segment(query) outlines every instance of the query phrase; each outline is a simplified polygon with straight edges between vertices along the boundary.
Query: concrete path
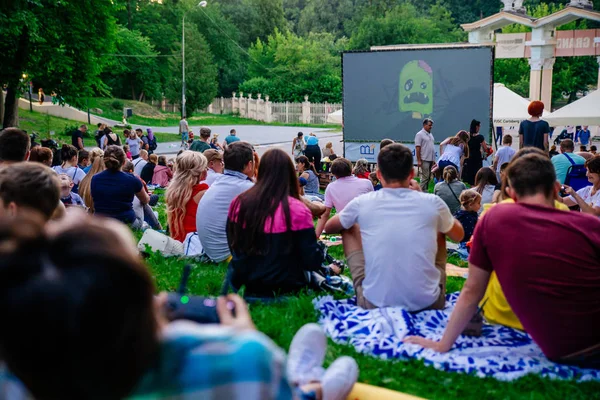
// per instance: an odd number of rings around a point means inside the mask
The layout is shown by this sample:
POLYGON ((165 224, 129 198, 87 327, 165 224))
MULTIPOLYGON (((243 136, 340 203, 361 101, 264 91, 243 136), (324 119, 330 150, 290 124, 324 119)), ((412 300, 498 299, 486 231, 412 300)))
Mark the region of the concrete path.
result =
MULTIPOLYGON (((241 140, 247 141, 253 145, 260 156, 270 148, 275 147, 280 148, 291 155, 293 137, 296 137, 298 130, 304 128, 261 126, 236 126, 237 134, 241 140), (272 129, 264 129, 262 128, 274 128, 272 129)), ((341 132, 318 131, 313 130, 317 135, 319 139, 319 144, 322 149, 328 142, 332 142, 334 151, 338 154, 343 154, 342 136, 341 132)), ((175 142, 159 143, 156 154, 163 155, 173 155, 179 153, 181 142, 175 142)), ((212 133, 229 132, 231 127, 225 130, 221 130, 222 127, 215 127, 212 133)), ((219 135, 219 144, 224 139, 225 135, 219 135)), ((307 135, 307 130, 302 131, 307 135)), ((174 138, 179 136, 174 134, 174 138)))

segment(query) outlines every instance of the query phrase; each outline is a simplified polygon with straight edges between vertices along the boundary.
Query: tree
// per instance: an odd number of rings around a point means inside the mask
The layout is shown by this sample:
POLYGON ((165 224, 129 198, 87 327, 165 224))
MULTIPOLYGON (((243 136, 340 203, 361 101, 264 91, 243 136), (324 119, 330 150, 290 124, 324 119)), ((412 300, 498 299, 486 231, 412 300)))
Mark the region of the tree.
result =
POLYGON ((264 43, 259 40, 248 50, 254 62, 247 68, 250 79, 241 84, 239 90, 248 93, 268 95, 275 101, 303 101, 305 95, 309 96, 310 100, 316 102, 341 102, 341 73, 339 52, 341 48, 346 46, 346 41, 336 41, 333 35, 312 33, 306 38, 299 37, 290 32, 284 33, 277 31, 264 43))
POLYGON ((113 96, 121 98, 130 97, 134 100, 142 101, 144 97, 153 98, 160 98, 161 92, 161 84, 156 55, 158 54, 155 50, 149 39, 143 36, 137 31, 131 31, 124 27, 119 27, 117 37, 117 54, 128 55, 135 55, 135 57, 112 57, 106 67, 102 77, 105 83, 112 88, 113 96))
POLYGON ((465 39, 465 33, 457 27, 448 11, 440 5, 431 6, 428 15, 418 11, 416 7, 408 3, 403 3, 380 15, 368 14, 360 23, 350 38, 350 48, 367 50, 372 46, 399 44, 436 43, 459 42, 465 39))
MULTIPOLYGON (((186 91, 186 115, 189 116, 196 110, 207 107, 213 100, 217 93, 217 69, 213 61, 213 57, 209 47, 205 39, 194 24, 186 22, 185 33, 185 71, 186 77, 185 81, 186 91)), ((174 102, 181 101, 182 74, 181 42, 179 45, 179 50, 173 53, 175 57, 171 59, 171 74, 172 78, 167 87, 167 97, 174 102)))
POLYGON ((111 0, 78 1, 74 0, 39 0, 34 2, 23 0, 16 0, 5 4, 0 13, 0 84, 7 86, 3 127, 16 126, 18 121, 18 97, 23 86, 22 75, 26 74, 28 79, 43 87, 46 93, 56 92, 58 98, 73 105, 82 105, 85 97, 91 96, 95 90, 104 86, 99 76, 107 60, 106 54, 110 54, 114 51, 115 29, 115 7, 111 0))
POLYGON ((233 23, 224 16, 220 4, 216 3, 210 7, 202 8, 194 8, 190 10, 189 20, 195 24, 198 30, 206 40, 210 48, 214 62, 218 70, 218 96, 229 97, 235 89, 236 91, 240 81, 244 79, 246 72, 245 64, 241 59, 247 55, 238 47, 240 32, 233 23))
POLYGON ((306 7, 301 11, 297 30, 300 35, 307 36, 312 32, 319 33, 324 32, 333 34, 337 38, 341 37, 349 33, 346 29, 346 25, 352 18, 355 12, 355 7, 354 0, 309 0, 306 7))

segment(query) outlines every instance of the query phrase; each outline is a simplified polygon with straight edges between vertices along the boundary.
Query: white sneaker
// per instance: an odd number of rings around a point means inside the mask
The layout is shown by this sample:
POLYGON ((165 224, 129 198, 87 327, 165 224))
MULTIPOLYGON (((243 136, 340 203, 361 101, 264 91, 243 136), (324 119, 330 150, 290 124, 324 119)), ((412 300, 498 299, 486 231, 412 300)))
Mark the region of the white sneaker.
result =
POLYGON ((343 400, 347 398, 357 380, 359 371, 356 361, 352 357, 344 356, 335 360, 325 372, 324 376, 321 382, 323 396, 323 400, 343 400))
POLYGON ((327 344, 326 336, 321 328, 318 324, 312 323, 303 326, 295 335, 290 346, 287 362, 287 370, 288 380, 294 385, 301 385, 320 379, 323 375, 323 370, 322 366, 324 361, 327 344))

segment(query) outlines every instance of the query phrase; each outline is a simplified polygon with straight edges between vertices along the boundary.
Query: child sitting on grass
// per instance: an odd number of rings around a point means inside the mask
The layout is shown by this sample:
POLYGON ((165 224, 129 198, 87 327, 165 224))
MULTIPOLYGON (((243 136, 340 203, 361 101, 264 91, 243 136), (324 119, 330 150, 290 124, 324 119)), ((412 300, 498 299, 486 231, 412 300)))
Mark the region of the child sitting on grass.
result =
POLYGON ((462 225, 464 229, 464 237, 460 244, 464 246, 471 238, 478 220, 478 214, 481 204, 481 196, 477 191, 470 189, 462 192, 459 198, 461 205, 461 210, 457 211, 454 216, 462 225))
POLYGON ((59 174, 58 177, 60 181, 60 199, 63 204, 67 207, 78 206, 86 208, 84 203, 81 197, 77 193, 73 193, 72 190, 74 184, 71 178, 66 174, 59 174))

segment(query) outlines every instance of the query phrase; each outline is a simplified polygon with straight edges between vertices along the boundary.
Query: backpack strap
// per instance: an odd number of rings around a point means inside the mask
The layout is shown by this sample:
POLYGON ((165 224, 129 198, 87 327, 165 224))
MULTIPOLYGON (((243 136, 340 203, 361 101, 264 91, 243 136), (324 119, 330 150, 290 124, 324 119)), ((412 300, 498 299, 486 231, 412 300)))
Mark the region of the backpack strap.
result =
POLYGON ((563 153, 567 158, 570 162, 572 166, 578 165, 574 162, 574 160, 567 154, 569 153, 563 153))
POLYGON ((447 182, 445 182, 447 185, 452 194, 459 204, 460 204, 460 200, 459 199, 456 195, 454 191, 452 190, 451 185, 447 182))

